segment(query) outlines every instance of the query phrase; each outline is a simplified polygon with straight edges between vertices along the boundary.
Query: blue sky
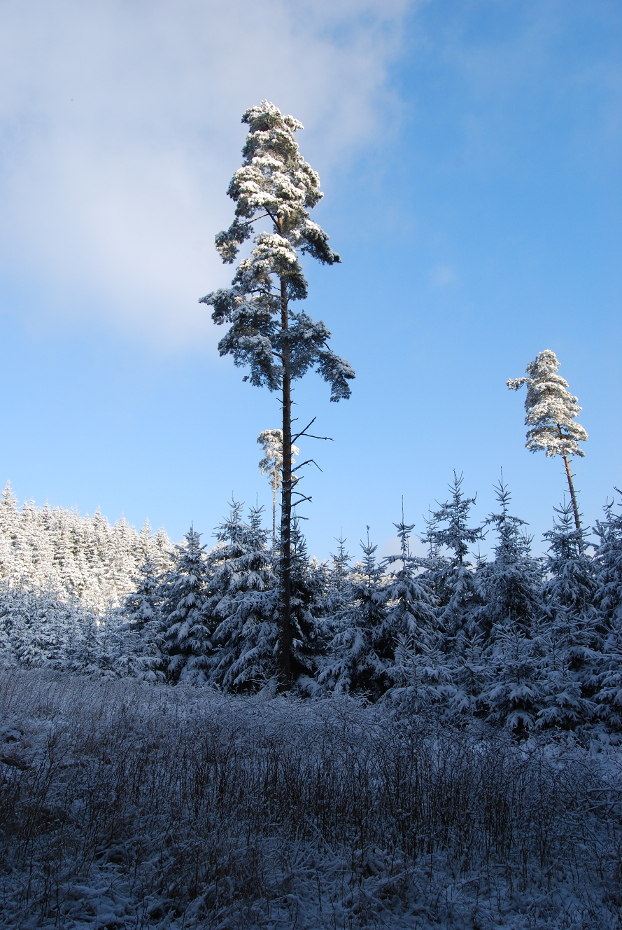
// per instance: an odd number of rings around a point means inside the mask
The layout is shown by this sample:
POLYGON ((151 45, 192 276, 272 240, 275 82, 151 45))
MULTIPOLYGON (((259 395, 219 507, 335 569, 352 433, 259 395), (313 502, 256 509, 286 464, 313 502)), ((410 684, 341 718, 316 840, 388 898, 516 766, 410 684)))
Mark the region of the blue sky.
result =
POLYGON ((341 531, 355 555, 367 524, 382 553, 390 551, 403 494, 406 516, 422 533, 427 509, 445 498, 453 470, 464 473, 464 490, 477 495, 476 520, 491 512, 501 467, 512 491, 515 514, 528 521, 537 546, 565 489, 562 463, 525 451, 523 396, 505 388, 543 348, 553 349, 583 410, 581 421, 591 437, 574 469, 585 521, 592 524, 622 478, 620 395, 622 8, 616 0, 426 0, 346 0, 342 3, 232 0, 20 1, 0 4, 0 295, 4 430, 1 481, 9 477, 19 498, 120 517, 140 526, 146 518, 178 540, 193 521, 207 543, 231 496, 270 507, 269 484, 259 471, 258 432, 279 425, 277 397, 242 383, 242 372, 216 353, 219 336, 197 298, 228 281, 232 268, 220 265, 212 240, 233 214, 225 189, 241 158, 243 109, 265 97, 304 122, 300 151, 320 174, 325 197, 314 213, 343 259, 341 267, 308 266, 310 315, 324 319, 333 333, 332 346, 357 369, 351 401, 330 405, 326 385, 310 374, 296 391, 299 416, 335 441, 305 445, 324 470, 304 477, 314 502, 304 510, 310 552, 326 558, 341 531))

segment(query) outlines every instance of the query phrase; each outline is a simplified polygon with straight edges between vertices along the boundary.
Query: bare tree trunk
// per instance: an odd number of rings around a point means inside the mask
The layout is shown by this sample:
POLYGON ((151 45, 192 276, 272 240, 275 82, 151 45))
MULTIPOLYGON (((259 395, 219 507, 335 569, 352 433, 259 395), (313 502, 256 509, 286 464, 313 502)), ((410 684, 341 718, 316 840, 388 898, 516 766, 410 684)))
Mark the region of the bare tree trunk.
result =
POLYGON ((276 550, 277 546, 276 537, 276 523, 277 501, 278 481, 279 473, 276 464, 275 465, 273 480, 273 498, 272 531, 272 549, 276 550))
POLYGON ((576 495, 573 483, 569 460, 567 455, 563 455, 566 472, 569 488, 574 514, 576 528, 579 532, 581 529, 580 519, 576 495))
MULTIPOLYGON (((282 449, 283 458, 282 471, 281 544, 280 577, 280 622, 278 652, 279 676, 281 689, 291 688, 293 678, 292 667, 291 590, 291 522, 292 500, 292 444, 291 421, 291 371, 289 347, 285 341, 282 351, 283 374, 282 403, 283 426, 282 449)), ((281 278, 281 328, 284 333, 288 331, 288 303, 285 278, 281 278)))
MULTIPOLYGON (((568 455, 563 454, 563 458, 565 466, 566 473, 573 509, 576 529, 580 532, 581 528, 580 519, 576 495, 573 483, 568 455)), ((558 433, 561 440, 563 437, 562 429, 559 424, 557 424, 558 433)), ((579 549, 583 548, 579 542, 579 549)))

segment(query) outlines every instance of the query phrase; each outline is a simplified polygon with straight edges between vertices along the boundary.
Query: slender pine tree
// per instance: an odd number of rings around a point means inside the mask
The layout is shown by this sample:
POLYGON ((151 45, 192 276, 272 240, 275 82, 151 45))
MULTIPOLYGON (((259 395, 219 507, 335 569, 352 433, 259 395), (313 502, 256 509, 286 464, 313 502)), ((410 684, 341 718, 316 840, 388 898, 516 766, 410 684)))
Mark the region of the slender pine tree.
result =
POLYGON ((578 443, 588 439, 586 430, 575 420, 582 408, 578 405, 577 398, 568 392, 568 382, 557 373, 560 364, 552 350, 544 350, 526 367, 526 376, 507 380, 507 386, 513 390, 518 390, 524 383, 527 387, 525 423, 528 427, 526 447, 533 452, 543 449, 548 457, 561 456, 564 462, 570 495, 573 507, 576 529, 580 530, 580 515, 569 460, 571 455, 584 456, 584 452, 578 443))
POLYGON ((301 157, 294 135, 303 126, 291 116, 283 115, 275 105, 265 100, 245 112, 241 120, 249 126, 242 166, 235 174, 227 191, 236 204, 235 218, 230 228, 216 236, 216 247, 225 263, 233 263, 242 244, 251 237, 253 224, 265 218, 270 228, 255 235, 251 254, 239 263, 231 288, 218 290, 200 300, 213 308, 212 318, 216 324, 229 323, 229 329, 219 344, 220 355, 232 355, 235 364, 251 368, 244 380, 280 392, 282 408, 282 445, 283 467, 281 495, 279 672, 282 687, 289 688, 293 681, 292 646, 294 633, 291 620, 292 510, 296 500, 298 480, 291 473, 292 445, 309 427, 292 437, 292 382, 314 367, 331 386, 331 400, 336 401, 350 396, 349 380, 355 376, 351 366, 328 347, 329 332, 323 321, 315 322, 303 311, 295 312, 293 302, 307 297, 307 284, 299 260, 303 252, 328 265, 341 261, 328 244, 328 235, 310 219, 308 211, 322 199, 318 175, 301 157))

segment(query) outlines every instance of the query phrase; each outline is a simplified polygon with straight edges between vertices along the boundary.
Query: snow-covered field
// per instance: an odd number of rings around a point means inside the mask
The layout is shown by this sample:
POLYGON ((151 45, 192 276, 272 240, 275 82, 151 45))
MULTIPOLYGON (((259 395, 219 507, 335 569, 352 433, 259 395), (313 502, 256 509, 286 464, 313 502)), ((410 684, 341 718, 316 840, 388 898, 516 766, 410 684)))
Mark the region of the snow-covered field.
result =
POLYGON ((435 928, 577 928, 611 930, 622 925, 622 753, 605 745, 582 747, 573 739, 517 746, 503 736, 461 732, 419 721, 390 719, 384 710, 345 698, 303 703, 222 696, 206 690, 88 679, 40 670, 0 671, 1 892, 0 926, 8 928, 188 928, 435 928))

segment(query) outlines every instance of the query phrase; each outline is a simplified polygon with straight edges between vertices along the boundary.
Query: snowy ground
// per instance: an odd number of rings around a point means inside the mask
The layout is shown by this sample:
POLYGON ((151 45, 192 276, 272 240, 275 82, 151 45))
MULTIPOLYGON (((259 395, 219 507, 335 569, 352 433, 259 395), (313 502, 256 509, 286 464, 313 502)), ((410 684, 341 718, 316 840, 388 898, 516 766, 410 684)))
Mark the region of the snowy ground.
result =
POLYGON ((603 744, 584 746, 565 738, 548 745, 513 746, 503 737, 437 729, 430 723, 391 720, 376 708, 341 699, 310 703, 224 697, 203 690, 149 686, 138 682, 96 681, 66 675, 10 669, 0 671, 0 785, 0 927, 29 928, 159 928, 168 930, 270 928, 401 928, 588 930, 622 929, 622 753, 603 744))

